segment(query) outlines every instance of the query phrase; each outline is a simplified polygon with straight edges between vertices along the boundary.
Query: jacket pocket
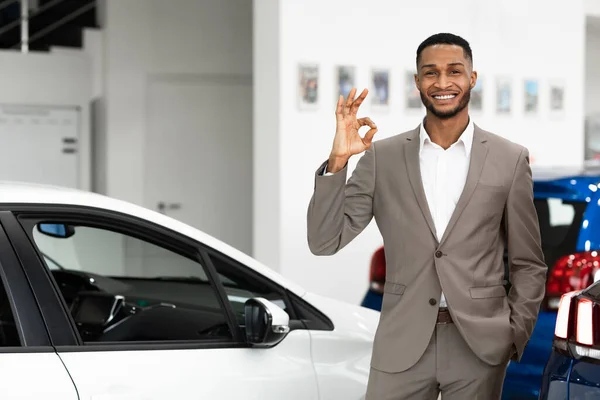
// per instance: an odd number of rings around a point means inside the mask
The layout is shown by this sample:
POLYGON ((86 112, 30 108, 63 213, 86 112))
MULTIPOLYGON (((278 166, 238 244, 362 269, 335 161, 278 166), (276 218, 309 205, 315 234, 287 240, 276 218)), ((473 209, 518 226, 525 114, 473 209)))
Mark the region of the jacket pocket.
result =
POLYGON ((476 299, 490 298, 499 297, 506 297, 506 291, 504 285, 496 285, 492 286, 474 287, 469 288, 471 298, 476 299))
POLYGON ((402 295, 404 293, 406 286, 402 284, 386 281, 384 285, 384 292, 398 295, 402 295))
POLYGON ((492 185, 488 184, 478 183, 477 186, 477 188, 489 191, 496 192, 504 192, 508 189, 505 186, 501 185, 492 185))

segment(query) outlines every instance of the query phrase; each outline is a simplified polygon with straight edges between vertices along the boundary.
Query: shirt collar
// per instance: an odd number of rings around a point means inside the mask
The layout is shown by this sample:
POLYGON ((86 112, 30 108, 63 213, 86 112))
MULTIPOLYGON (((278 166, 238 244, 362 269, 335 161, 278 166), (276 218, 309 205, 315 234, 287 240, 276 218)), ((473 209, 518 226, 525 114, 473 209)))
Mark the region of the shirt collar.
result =
MULTIPOLYGON (((469 118, 469 122, 466 128, 463 132, 459 138, 457 142, 462 142, 465 148, 466 156, 469 157, 472 148, 474 133, 474 124, 471 118, 469 118)), ((428 134, 424 128, 424 119, 420 126, 420 130, 419 134, 420 142, 420 148, 419 152, 421 152, 425 143, 428 141, 432 143, 428 134)))

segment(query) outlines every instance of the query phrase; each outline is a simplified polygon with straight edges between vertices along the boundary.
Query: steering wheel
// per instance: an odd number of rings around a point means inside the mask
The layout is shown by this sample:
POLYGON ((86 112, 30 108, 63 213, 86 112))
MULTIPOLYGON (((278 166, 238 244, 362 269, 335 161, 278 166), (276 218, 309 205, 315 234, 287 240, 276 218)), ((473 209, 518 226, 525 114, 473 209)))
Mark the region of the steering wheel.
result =
POLYGON ((52 274, 58 286, 61 293, 69 308, 71 309, 73 303, 81 292, 89 292, 100 291, 101 289, 93 283, 95 281, 86 273, 77 271, 57 270, 53 270, 52 274))

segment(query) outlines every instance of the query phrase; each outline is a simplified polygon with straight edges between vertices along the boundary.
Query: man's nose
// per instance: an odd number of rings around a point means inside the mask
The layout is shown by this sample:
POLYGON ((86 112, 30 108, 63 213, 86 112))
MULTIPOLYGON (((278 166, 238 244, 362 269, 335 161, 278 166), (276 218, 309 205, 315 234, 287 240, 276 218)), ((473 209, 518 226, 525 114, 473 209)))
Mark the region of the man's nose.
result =
POLYGON ((448 88, 451 84, 450 80, 443 74, 440 74, 438 79, 437 84, 438 85, 440 89, 444 89, 448 88))

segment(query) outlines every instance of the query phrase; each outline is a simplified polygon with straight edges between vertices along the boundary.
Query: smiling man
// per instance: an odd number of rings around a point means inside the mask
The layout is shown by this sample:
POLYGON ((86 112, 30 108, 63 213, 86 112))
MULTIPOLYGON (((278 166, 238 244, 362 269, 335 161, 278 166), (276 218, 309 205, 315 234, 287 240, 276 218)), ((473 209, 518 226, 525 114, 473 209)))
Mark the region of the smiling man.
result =
POLYGON ((386 277, 380 322, 375 338, 366 400, 435 399, 441 391, 444 400, 500 399, 503 380, 509 359, 520 360, 536 322, 545 287, 546 268, 540 243, 539 224, 533 202, 532 180, 527 149, 480 128, 471 120, 468 110, 471 91, 477 80, 470 45, 462 37, 445 33, 429 37, 418 48, 415 82, 427 111, 423 122, 414 130, 373 142, 378 127, 369 117, 357 118, 358 109, 368 94, 366 89, 355 99, 356 89, 352 90, 346 100, 339 98, 336 113, 336 131, 330 156, 316 171, 314 191, 307 214, 309 248, 315 255, 333 255, 350 243, 374 218, 384 240, 386 261, 386 277), (348 159, 363 152, 351 177, 346 182, 348 159), (509 278, 512 287, 508 293, 503 254, 506 246, 509 254, 509 278), (361 137, 358 130, 364 126, 371 128, 361 137))

